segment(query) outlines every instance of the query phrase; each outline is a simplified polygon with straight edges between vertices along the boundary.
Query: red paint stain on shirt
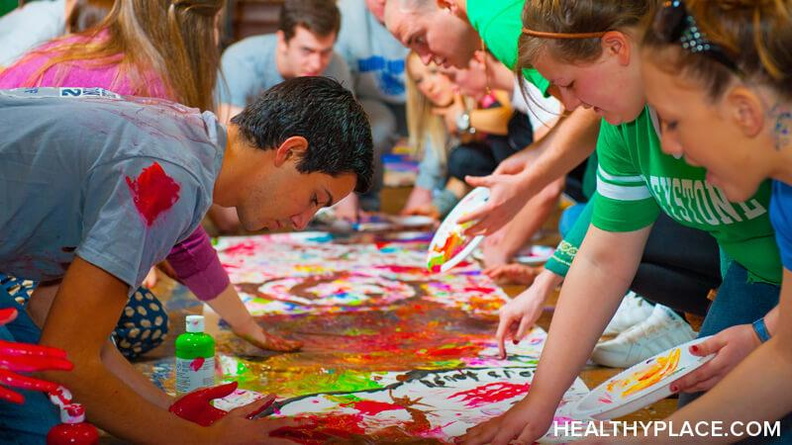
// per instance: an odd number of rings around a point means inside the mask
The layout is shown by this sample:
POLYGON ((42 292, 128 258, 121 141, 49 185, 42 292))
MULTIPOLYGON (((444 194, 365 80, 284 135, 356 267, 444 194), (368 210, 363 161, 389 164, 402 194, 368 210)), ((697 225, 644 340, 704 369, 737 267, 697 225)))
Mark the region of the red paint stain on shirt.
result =
POLYGON ((510 399, 528 392, 530 385, 529 383, 521 384, 516 384, 505 382, 496 382, 477 387, 471 390, 459 392, 452 395, 449 398, 461 397, 466 406, 473 408, 488 404, 510 399))
POLYGON ((168 210, 178 201, 179 197, 180 185, 167 175, 160 165, 155 161, 151 166, 144 169, 137 178, 126 177, 126 181, 131 192, 136 207, 141 216, 145 219, 147 226, 152 226, 156 219, 164 212, 168 210))

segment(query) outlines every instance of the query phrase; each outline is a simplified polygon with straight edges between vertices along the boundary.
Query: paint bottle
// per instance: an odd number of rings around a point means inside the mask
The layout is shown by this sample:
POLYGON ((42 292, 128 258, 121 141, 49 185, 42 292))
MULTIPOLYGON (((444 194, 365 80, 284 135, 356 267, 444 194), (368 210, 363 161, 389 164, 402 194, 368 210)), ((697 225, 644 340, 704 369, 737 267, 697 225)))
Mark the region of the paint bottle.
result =
POLYGON ((175 346, 176 364, 176 388, 177 394, 182 395, 203 387, 215 386, 215 343, 213 338, 204 332, 204 317, 200 315, 187 315, 186 320, 186 332, 177 337, 175 346))
POLYGON ((85 422, 85 412, 83 406, 77 403, 65 404, 60 410, 61 420, 61 424, 57 425, 50 430, 47 435, 46 440, 46 445, 97 445, 99 442, 99 434, 97 428, 89 423, 85 422))

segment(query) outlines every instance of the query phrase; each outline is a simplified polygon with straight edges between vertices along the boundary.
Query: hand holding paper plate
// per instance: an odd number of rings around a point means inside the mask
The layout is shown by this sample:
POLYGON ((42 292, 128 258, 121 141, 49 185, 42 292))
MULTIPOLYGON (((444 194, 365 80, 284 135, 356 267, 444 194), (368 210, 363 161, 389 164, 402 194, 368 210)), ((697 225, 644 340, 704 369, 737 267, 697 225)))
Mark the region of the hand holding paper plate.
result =
POLYGON ((704 357, 692 355, 689 351, 689 346, 700 343, 709 337, 704 337, 683 344, 660 353, 628 369, 606 381, 597 387, 581 400, 573 411, 573 417, 578 418, 590 417, 599 420, 607 420, 629 414, 671 395, 670 383, 694 371, 713 358, 714 354, 704 357))
POLYGON ((456 222, 461 218, 479 208, 486 203, 489 198, 489 189, 480 187, 471 191, 458 203, 441 224, 430 244, 427 259, 427 268, 434 272, 446 272, 466 258, 479 244, 483 240, 483 236, 468 237, 463 232, 476 222, 472 221, 464 224, 456 222))

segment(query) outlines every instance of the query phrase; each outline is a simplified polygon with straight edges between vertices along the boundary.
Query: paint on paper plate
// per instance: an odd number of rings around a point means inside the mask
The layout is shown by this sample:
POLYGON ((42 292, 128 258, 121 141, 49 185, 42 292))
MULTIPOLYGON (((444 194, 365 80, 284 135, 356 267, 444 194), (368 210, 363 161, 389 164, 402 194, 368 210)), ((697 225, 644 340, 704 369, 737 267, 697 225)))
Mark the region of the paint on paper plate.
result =
POLYGON ((482 236, 469 237, 463 233, 476 222, 472 221, 461 224, 457 222, 486 203, 489 197, 489 189, 480 187, 471 191, 458 203, 441 224, 430 244, 426 259, 426 268, 434 273, 441 272, 447 272, 465 259, 479 244, 483 240, 482 236))
POLYGON ((604 403, 612 403, 614 399, 625 399, 649 387, 674 374, 678 368, 681 352, 680 348, 673 348, 667 354, 655 357, 625 378, 614 380, 608 384, 606 393, 600 401, 604 403))

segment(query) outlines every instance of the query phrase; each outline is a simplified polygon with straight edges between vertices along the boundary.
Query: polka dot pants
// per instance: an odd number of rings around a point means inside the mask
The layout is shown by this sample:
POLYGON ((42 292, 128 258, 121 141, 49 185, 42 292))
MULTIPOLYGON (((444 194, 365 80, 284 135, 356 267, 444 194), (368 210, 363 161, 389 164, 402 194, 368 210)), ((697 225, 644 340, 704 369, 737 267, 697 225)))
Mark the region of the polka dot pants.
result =
MULTIPOLYGON (((164 340, 169 330, 169 318, 162 304, 151 291, 143 287, 139 287, 128 301, 112 335, 113 339, 121 353, 128 359, 132 359, 159 346, 164 340)), ((27 303, 37 283, 26 280, 22 280, 0 273, 0 283, 17 302, 23 305, 27 303)))

